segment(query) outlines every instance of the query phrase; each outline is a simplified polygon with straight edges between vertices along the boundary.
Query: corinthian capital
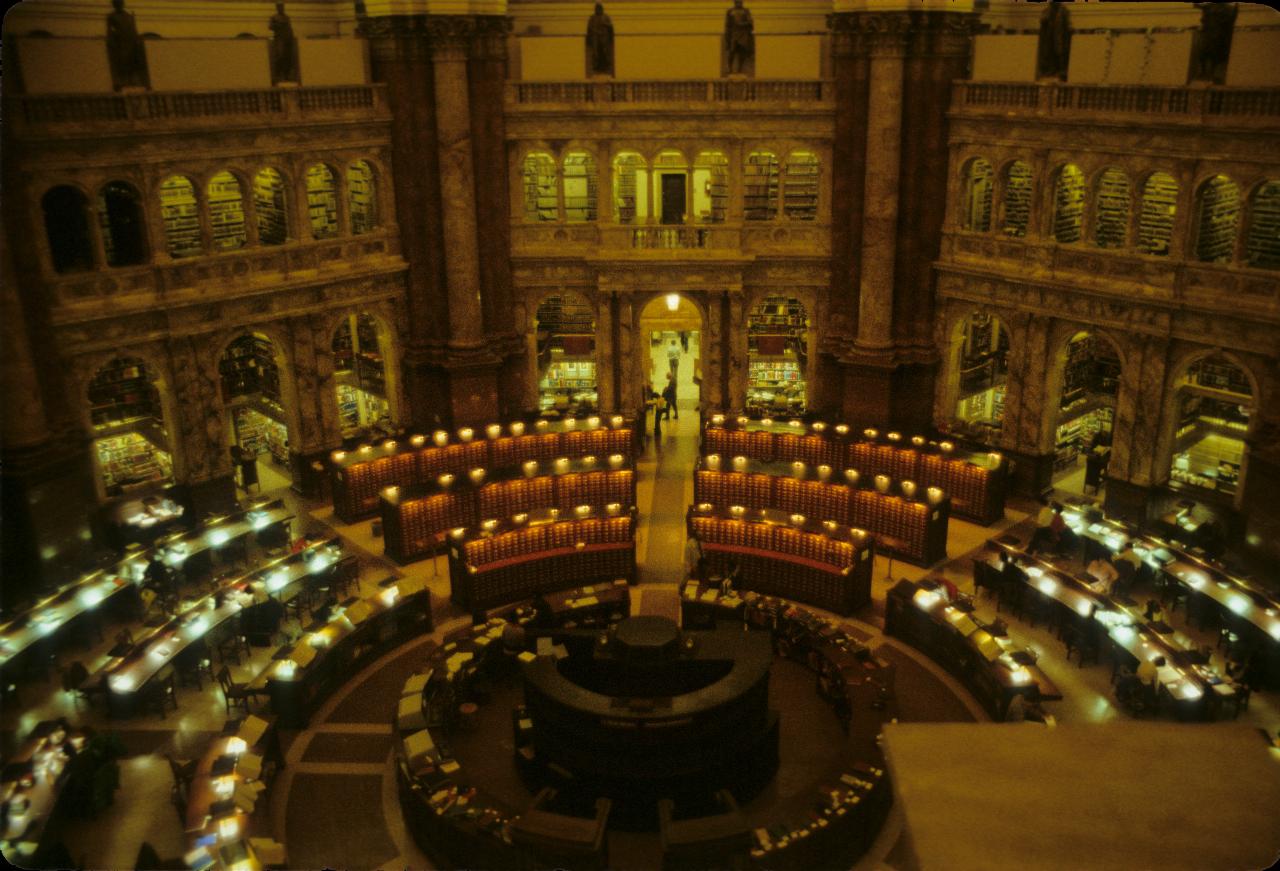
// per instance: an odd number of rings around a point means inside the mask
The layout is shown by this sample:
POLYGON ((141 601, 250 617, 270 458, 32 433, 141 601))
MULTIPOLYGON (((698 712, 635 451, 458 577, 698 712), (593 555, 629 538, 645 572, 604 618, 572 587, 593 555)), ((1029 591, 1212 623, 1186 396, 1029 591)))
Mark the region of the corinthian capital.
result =
POLYGON ((425 18, 425 28, 434 58, 449 60, 466 60, 477 31, 476 19, 470 16, 454 15, 430 15, 425 18))

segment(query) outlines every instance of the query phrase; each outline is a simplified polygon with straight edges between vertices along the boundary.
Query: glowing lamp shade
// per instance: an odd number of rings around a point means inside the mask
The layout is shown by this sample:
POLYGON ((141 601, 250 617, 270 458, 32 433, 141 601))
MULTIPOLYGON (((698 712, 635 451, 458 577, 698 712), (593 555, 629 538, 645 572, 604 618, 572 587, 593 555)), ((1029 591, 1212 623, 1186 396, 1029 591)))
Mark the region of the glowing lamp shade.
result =
POLYGON ((850 532, 852 537, 860 541, 864 541, 868 538, 869 534, 866 530, 859 528, 851 528, 850 532))
POLYGON ((570 463, 569 459, 564 457, 554 459, 553 467, 556 474, 563 474, 569 471, 570 463))
POLYGON ((748 462, 747 457, 740 455, 733 458, 732 463, 734 471, 742 472, 746 470, 748 462))
POLYGON ((414 447, 422 447, 425 443, 425 437, 421 434, 412 436, 410 440, 410 444, 414 447))
POLYGON ((954 444, 948 441, 943 441, 939 443, 939 448, 943 454, 950 454, 954 449, 954 444))
POLYGON ((879 434, 877 429, 872 428, 868 428, 863 431, 864 436, 869 439, 873 439, 877 438, 879 434))
POLYGON ((613 454, 608 457, 609 466, 613 469, 619 469, 623 466, 625 459, 622 454, 613 454))
POLYGON ((848 434, 851 428, 846 424, 839 424, 834 427, 836 433, 841 436, 844 436, 848 434))
POLYGON ((594 469, 598 463, 596 456, 592 455, 588 455, 582 458, 582 464, 584 469, 594 469))
POLYGON ((772 418, 766 417, 761 419, 761 424, 766 427, 774 425, 772 418))
POLYGON ((576 429, 577 423, 577 419, 571 416, 564 418, 563 423, 565 431, 571 431, 576 429))
POLYGON ((341 450, 337 450, 332 453, 332 461, 341 463, 346 457, 346 452, 341 450))
POLYGON ((711 511, 713 507, 712 503, 705 502, 699 503, 696 507, 700 513, 707 513, 711 511))
POLYGON ((451 529, 450 535, 454 540, 459 540, 463 538, 466 531, 464 527, 459 527, 451 529))
POLYGON ((894 442, 899 442, 901 439, 901 434, 897 432, 889 432, 886 437, 889 441, 894 442))
POLYGON ((469 476, 474 485, 480 485, 485 480, 486 470, 483 468, 476 467, 469 471, 469 476))
POLYGON ((927 488, 926 492, 928 503, 935 505, 941 502, 944 497, 944 493, 942 489, 936 486, 932 486, 927 488))
POLYGON ((398 485, 392 485, 385 488, 382 492, 383 497, 393 502, 397 501, 399 497, 400 489, 398 485))
POLYGON ((908 480, 901 481, 901 490, 906 497, 910 499, 915 497, 917 490, 917 486, 915 482, 908 480))
POLYGON ((857 469, 849 468, 844 471, 845 479, 850 486, 857 486, 860 479, 860 475, 857 469))
POLYGON ((490 439, 497 439, 501 434, 501 426, 495 423, 487 426, 486 429, 486 436, 490 439))
POLYGON ((722 426, 725 421, 725 416, 719 413, 712 416, 711 419, 712 424, 716 426, 722 426))
POLYGON ((814 422, 812 426, 813 431, 820 433, 824 432, 827 428, 827 424, 823 422, 814 422))
POLYGON ((988 458, 993 469, 998 469, 1001 465, 1003 461, 1003 457, 1001 453, 997 452, 988 452, 988 458))
POLYGON ((874 481, 876 490, 881 493, 887 493, 890 484, 890 480, 888 476, 882 474, 875 476, 874 481))
POLYGON ((839 524, 834 520, 830 519, 823 521, 823 525, 828 533, 834 533, 837 531, 839 524))
POLYGON ((730 507, 731 514, 736 518, 742 518, 745 514, 745 507, 740 505, 734 505, 730 507))
POLYGON ((461 442, 468 443, 474 438, 474 431, 468 427, 458 430, 458 435, 461 442))
POLYGON ((919 448, 924 446, 926 441, 923 436, 916 435, 912 437, 911 442, 915 447, 919 448))
POLYGON ((359 447, 358 449, 358 453, 365 455, 372 453, 372 446, 366 444, 359 447))
POLYGON ((538 462, 535 460, 527 460, 522 465, 522 469, 525 476, 530 478, 538 474, 538 462))
POLYGON ((384 450, 389 452, 394 451, 397 447, 397 443, 395 440, 389 439, 384 442, 382 446, 384 450))
POLYGON ((804 525, 806 519, 803 514, 793 513, 789 518, 792 525, 796 527, 800 527, 804 525))
POLYGON ((749 423, 749 419, 746 415, 741 415, 736 418, 737 425, 741 426, 745 426, 749 423))
POLYGON ((587 418, 586 422, 587 428, 591 430, 598 429, 601 424, 601 419, 597 416, 592 416, 587 418))
POLYGON ((438 430, 433 433, 433 440, 436 445, 442 447, 448 444, 449 438, 447 431, 438 430))
POLYGON ((793 419, 788 422, 788 426, 799 429, 803 427, 803 422, 797 419, 793 419))
POLYGON ((230 538, 230 534, 224 530, 216 530, 210 533, 209 540, 214 547, 219 547, 227 542, 230 538))
POLYGON ((510 424, 509 429, 512 436, 518 437, 523 435, 525 431, 525 424, 522 422, 514 422, 510 424))
POLYGON ((482 521, 481 525, 483 530, 487 532, 491 532, 497 528, 499 522, 495 519, 489 519, 482 521))
POLYGON ((575 513, 578 518, 585 518, 590 516, 592 510, 590 505, 583 504, 575 507, 575 513))
POLYGON ((438 476, 437 481, 438 485, 443 489, 449 489, 452 485, 455 479, 454 475, 449 473, 445 473, 438 476))
POLYGON ((717 454, 708 454, 704 459, 704 464, 708 470, 715 471, 719 471, 721 467, 721 457, 717 454))
POLYGON ((818 480, 825 482, 829 480, 832 472, 832 467, 826 464, 822 464, 817 467, 818 480))
POLYGON ((540 432, 544 432, 548 430, 549 424, 548 420, 541 419, 535 422, 535 429, 540 432))
POLYGON ((552 508, 548 509, 548 515, 551 519, 555 520, 559 517, 560 513, 559 508, 552 508))
POLYGON ((528 519, 528 513, 523 512, 513 515, 512 520, 516 525, 523 525, 527 523, 528 519))
POLYGON ((678 310, 680 301, 679 295, 674 293, 670 293, 666 295, 665 301, 668 311, 674 312, 678 310))
POLYGON ((805 476, 806 468, 805 464, 801 461, 794 461, 791 465, 793 476, 801 480, 805 476))
POLYGON ((621 504, 616 502, 606 504, 605 509, 608 516, 613 517, 619 516, 621 512, 621 504))

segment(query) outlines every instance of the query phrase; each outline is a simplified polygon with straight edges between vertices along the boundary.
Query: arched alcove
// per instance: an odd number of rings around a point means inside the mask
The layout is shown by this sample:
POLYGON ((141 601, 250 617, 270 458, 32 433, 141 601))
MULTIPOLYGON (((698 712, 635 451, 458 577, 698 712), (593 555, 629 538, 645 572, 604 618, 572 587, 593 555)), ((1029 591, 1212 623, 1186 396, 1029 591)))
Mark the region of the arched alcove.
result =
MULTIPOLYGON (((1081 492, 1090 471, 1104 465, 1109 454, 1121 369, 1120 358, 1110 340, 1092 332, 1081 331, 1070 337, 1060 350, 1058 362, 1062 368, 1061 385, 1056 405, 1054 477, 1056 485, 1073 492, 1081 492), (1072 478, 1079 473, 1085 473, 1086 478, 1072 478), (1082 457, 1087 463, 1091 456, 1092 462, 1082 466, 1082 457)), ((1088 480, 1089 486, 1097 487, 1100 482, 1088 480)))
POLYGON ((110 181, 99 190, 98 205, 105 257, 108 266, 115 267, 141 264, 147 260, 147 249, 145 225, 139 192, 131 184, 121 181, 110 181))
POLYGON ((759 150, 748 153, 744 167, 744 218, 749 221, 769 221, 777 218, 779 195, 778 187, 779 179, 779 160, 775 153, 765 150, 759 150))
POLYGON ((964 208, 961 223, 963 229, 978 232, 986 232, 990 230, 992 217, 992 203, 994 172, 991 164, 982 157, 975 157, 967 162, 963 174, 963 188, 962 193, 964 208))
POLYGON ((261 245, 283 245, 288 239, 288 222, 286 210, 285 181, 280 172, 273 167, 265 167, 258 171, 254 179, 253 191, 259 239, 261 245))
POLYGON ((678 407, 691 412, 698 407, 701 396, 702 373, 703 315, 698 305, 685 294, 672 292, 652 296, 639 311, 636 346, 640 354, 638 371, 642 383, 650 385, 658 393, 662 393, 667 383, 669 374, 675 374, 678 407))
POLYGON ((174 175, 164 179, 160 186, 161 217, 165 230, 166 251, 170 257, 177 259, 201 254, 203 250, 201 235, 198 203, 194 184, 186 176, 174 175))
POLYGON ((543 152, 533 152, 525 156, 522 165, 522 183, 524 195, 524 217, 527 222, 546 222, 559 220, 559 207, 557 197, 557 183, 555 159, 550 154, 543 152))
POLYGON ((89 382, 87 392, 88 416, 94 439, 93 451, 99 486, 103 494, 110 497, 121 495, 143 488, 151 488, 173 482, 172 451, 161 398, 161 386, 156 375, 143 359, 120 355, 97 369, 89 382))
POLYGON ((1195 218, 1195 259, 1204 262, 1227 263, 1233 260, 1240 213, 1240 190, 1236 182, 1224 175, 1216 175, 1203 182, 1197 192, 1195 218))
POLYGON ((1003 234, 1014 237, 1024 237, 1028 231, 1033 194, 1033 177, 1031 167, 1023 161, 1015 160, 1005 168, 1002 200, 1003 234))
POLYGON ((214 251, 236 250, 245 246, 247 239, 242 186, 238 178, 229 171, 220 171, 210 178, 206 192, 214 251))
POLYGON ((1170 473, 1171 480, 1190 486, 1233 495, 1242 487, 1247 449, 1246 437, 1257 402, 1253 384, 1247 372, 1238 364, 1221 353, 1199 357, 1189 364, 1174 383, 1174 400, 1178 415, 1174 425, 1174 442, 1170 473))
POLYGON ((594 222, 597 218, 598 208, 598 173, 594 156, 587 151, 570 151, 564 157, 562 174, 564 203, 566 221, 572 223, 594 222))
POLYGON ((1084 173, 1075 164, 1067 164, 1059 169, 1055 177, 1051 231, 1052 238, 1059 243, 1074 243, 1081 240, 1083 220, 1083 212, 1086 190, 1084 173))
POLYGON ((961 429, 970 433, 976 438, 987 443, 994 443, 1004 423, 1004 405, 1008 376, 1009 338, 1005 324, 996 316, 983 312, 975 312, 956 325, 952 346, 953 362, 951 368, 956 399, 953 415, 961 429))
POLYGON ((655 210, 661 224, 668 225, 678 225, 686 223, 691 204, 688 196, 689 180, 689 169, 686 158, 679 151, 668 149, 658 153, 653 164, 655 210))
POLYGON ((595 312, 589 301, 576 294, 562 293, 543 297, 536 310, 533 337, 539 412, 545 415, 576 414, 599 410, 597 367, 595 344, 595 312))
POLYGON ((227 410, 228 442, 247 464, 256 460, 256 472, 262 490, 288 480, 290 439, 289 422, 281 380, 283 356, 272 339, 261 332, 244 333, 229 343, 218 363, 223 403, 227 410))
POLYGON ((696 157, 693 173, 693 214, 697 223, 719 224, 726 220, 728 205, 728 159, 721 151, 703 151, 696 157))
POLYGON ((790 296, 770 296, 761 300, 749 310, 747 320, 748 342, 748 376, 746 399, 748 412, 764 414, 803 414, 807 409, 807 380, 810 324, 807 310, 800 300, 790 296))
POLYGON ((1110 166, 1098 178, 1095 195, 1093 238, 1096 245, 1105 248, 1121 248, 1126 246, 1130 214, 1131 187, 1129 177, 1124 171, 1110 166))
POLYGON ((88 201, 84 194, 78 189, 69 185, 61 185, 49 189, 42 198, 42 210, 51 263, 55 272, 64 273, 89 270, 93 268, 94 255, 88 215, 88 201))
POLYGON ((337 182, 333 171, 327 164, 317 163, 308 168, 306 174, 307 205, 313 239, 325 239, 337 236, 339 231, 337 182))
POLYGON ((1257 186, 1250 199, 1249 220, 1245 244, 1245 259, 1248 267, 1264 269, 1280 269, 1280 179, 1270 179, 1257 186))
POLYGON ((374 173, 369 163, 364 160, 356 160, 347 166, 347 187, 348 207, 352 234, 356 235, 370 232, 378 226, 377 189, 374 173))
POLYGON ((1167 256, 1172 237, 1179 189, 1178 181, 1168 173, 1158 171, 1150 174, 1143 185, 1137 244, 1138 250, 1144 253, 1159 256, 1167 256))
POLYGON ((817 154, 806 150, 798 150, 790 153, 787 158, 784 180, 783 206, 786 217, 792 220, 812 221, 817 219, 820 170, 820 162, 817 154))
POLYGON ((335 330, 332 343, 335 375, 334 379, 340 426, 344 439, 371 433, 376 428, 391 429, 392 413, 388 375, 389 342, 380 323, 368 312, 346 315, 335 330))

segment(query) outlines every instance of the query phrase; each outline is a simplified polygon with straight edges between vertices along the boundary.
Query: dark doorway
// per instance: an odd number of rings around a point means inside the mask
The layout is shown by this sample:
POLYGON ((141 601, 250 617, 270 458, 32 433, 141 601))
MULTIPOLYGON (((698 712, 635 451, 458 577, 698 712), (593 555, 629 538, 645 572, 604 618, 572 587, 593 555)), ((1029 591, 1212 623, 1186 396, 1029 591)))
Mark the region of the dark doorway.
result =
POLYGON ((662 184, 661 223, 665 225, 672 225, 683 224, 686 211, 686 174, 665 174, 661 176, 662 184))

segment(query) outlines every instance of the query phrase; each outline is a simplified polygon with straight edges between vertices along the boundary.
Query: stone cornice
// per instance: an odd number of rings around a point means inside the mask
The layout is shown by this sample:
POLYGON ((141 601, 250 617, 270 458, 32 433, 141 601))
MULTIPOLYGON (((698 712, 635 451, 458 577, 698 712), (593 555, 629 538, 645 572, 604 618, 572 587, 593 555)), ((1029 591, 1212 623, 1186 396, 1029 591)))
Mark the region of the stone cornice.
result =
POLYGON ((939 55, 964 55, 968 53, 970 38, 977 28, 978 18, 975 14, 932 11, 846 12, 829 14, 827 20, 832 36, 832 54, 837 58, 864 55, 934 54, 939 55))

